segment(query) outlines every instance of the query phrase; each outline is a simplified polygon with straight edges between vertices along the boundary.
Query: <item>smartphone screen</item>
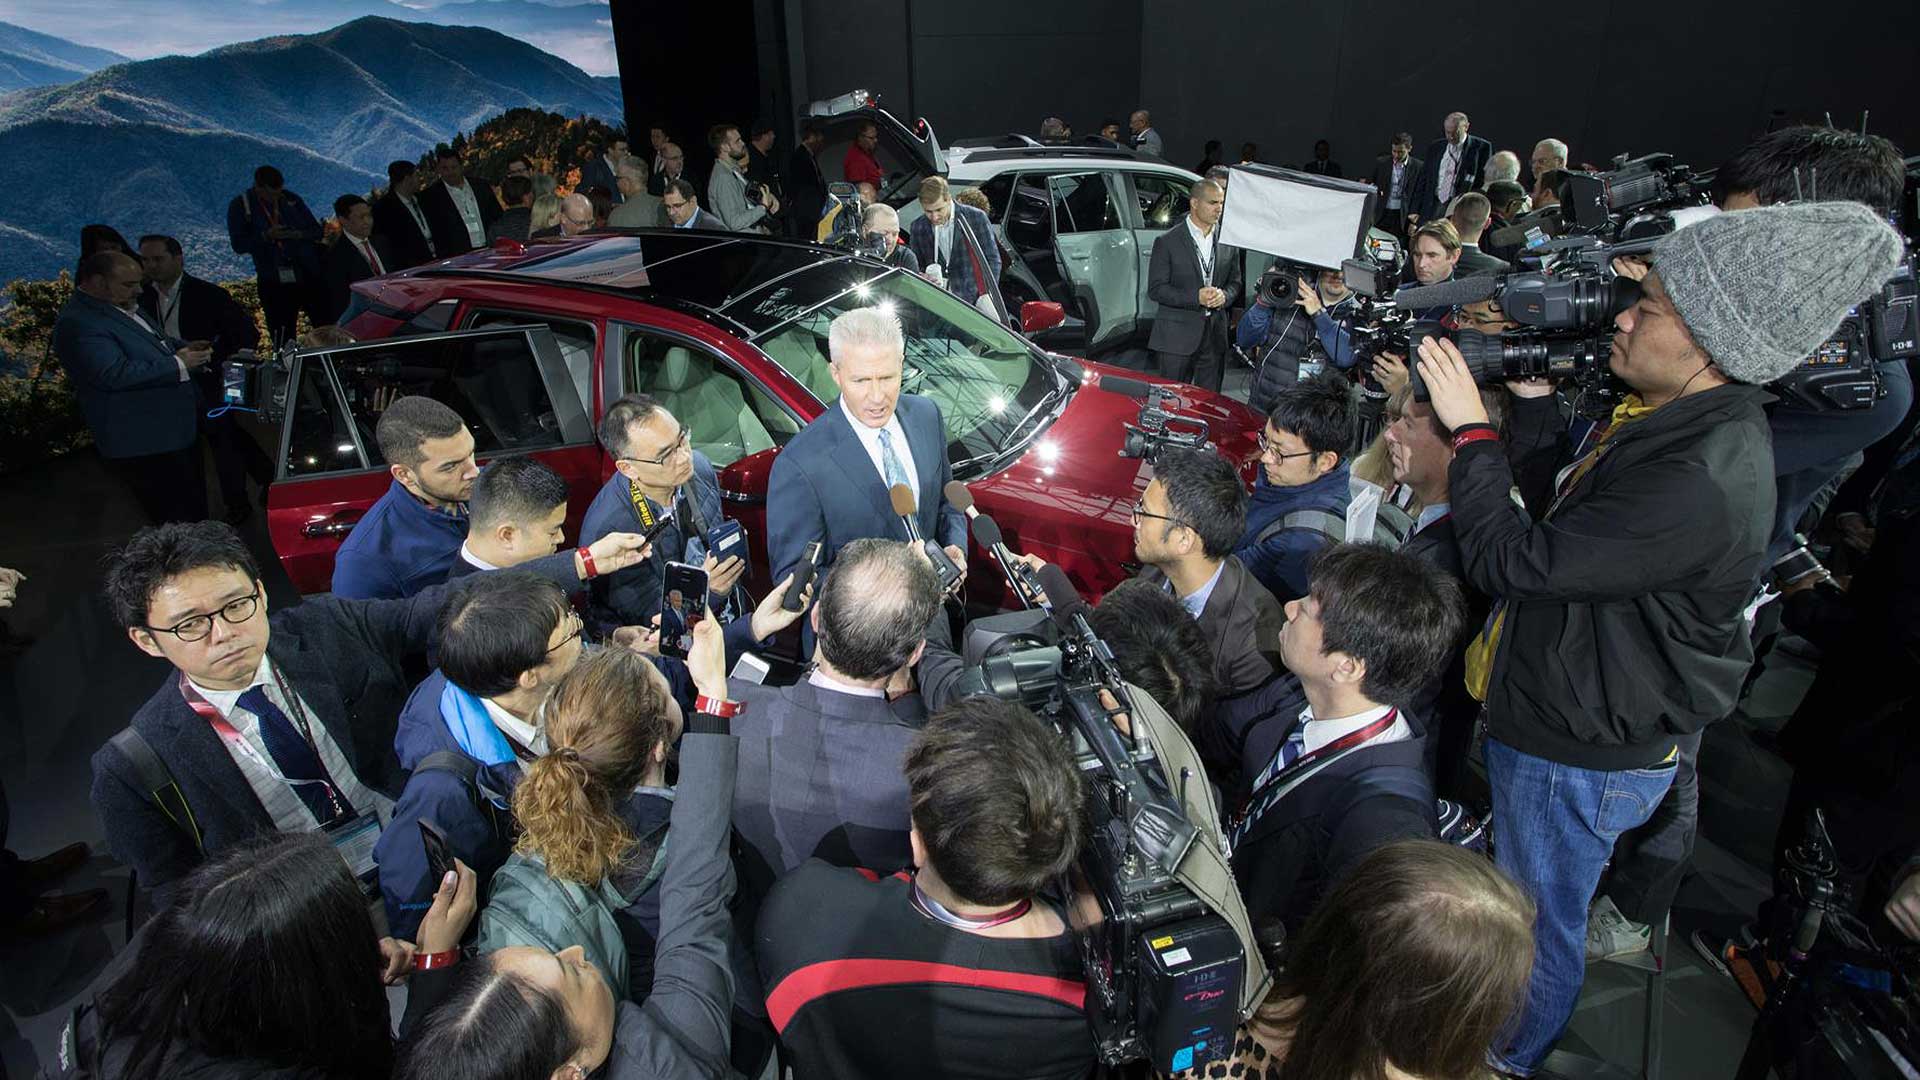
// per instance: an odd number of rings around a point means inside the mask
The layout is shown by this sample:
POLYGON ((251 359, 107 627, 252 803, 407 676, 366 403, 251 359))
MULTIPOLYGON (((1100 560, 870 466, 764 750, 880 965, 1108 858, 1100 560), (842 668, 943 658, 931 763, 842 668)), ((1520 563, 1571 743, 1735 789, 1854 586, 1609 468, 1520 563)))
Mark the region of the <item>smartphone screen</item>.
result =
POLYGON ((455 859, 444 836, 437 827, 423 819, 418 822, 428 867, 436 890, 446 873, 455 870, 455 859))
POLYGON ((705 616, 708 587, 708 574, 701 567, 679 562, 667 562, 662 587, 660 650, 662 654, 685 659, 691 644, 693 626, 705 616))

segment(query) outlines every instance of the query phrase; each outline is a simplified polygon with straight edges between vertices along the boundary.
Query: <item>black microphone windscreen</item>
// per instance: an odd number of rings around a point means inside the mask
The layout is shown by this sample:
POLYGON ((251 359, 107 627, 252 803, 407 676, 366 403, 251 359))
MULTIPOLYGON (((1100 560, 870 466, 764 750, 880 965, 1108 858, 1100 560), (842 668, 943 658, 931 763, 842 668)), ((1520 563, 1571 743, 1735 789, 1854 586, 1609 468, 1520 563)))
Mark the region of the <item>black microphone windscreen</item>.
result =
POLYGON ((1410 309, 1457 306, 1489 299, 1501 291, 1501 278, 1491 275, 1464 278, 1430 285, 1401 288, 1392 298, 1395 306, 1402 309, 1410 309))
POLYGON ((953 480, 944 485, 943 492, 948 503, 964 513, 974 506, 974 499, 966 484, 957 480, 953 480))
POLYGON ((891 506, 896 515, 903 517, 914 517, 917 508, 912 490, 907 484, 893 484, 889 490, 891 506))
POLYGON ((1101 389, 1121 394, 1137 400, 1145 400, 1150 396, 1154 384, 1145 381, 1122 376, 1102 375, 1098 382, 1101 389))
POLYGON ((1063 625, 1073 612, 1087 606, 1068 576, 1056 564, 1048 563, 1039 570, 1036 576, 1049 605, 1053 609, 1055 620, 1063 625))
POLYGON ((985 514, 980 514, 972 519, 972 535, 984 546, 990 548, 1003 543, 1003 536, 999 527, 993 518, 985 514))

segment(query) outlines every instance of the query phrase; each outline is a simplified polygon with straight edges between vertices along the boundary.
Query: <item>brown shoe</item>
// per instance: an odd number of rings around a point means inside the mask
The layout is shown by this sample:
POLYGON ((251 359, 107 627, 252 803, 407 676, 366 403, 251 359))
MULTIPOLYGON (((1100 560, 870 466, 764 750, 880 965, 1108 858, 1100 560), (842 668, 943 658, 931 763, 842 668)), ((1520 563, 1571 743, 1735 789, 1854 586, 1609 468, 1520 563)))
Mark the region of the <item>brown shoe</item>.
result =
POLYGON ((110 904, 108 893, 102 888, 79 893, 50 895, 38 898, 26 914, 10 928, 9 936, 16 938, 29 938, 45 936, 67 928, 105 910, 110 904))
POLYGON ((49 887, 84 865, 90 855, 90 848, 85 842, 77 842, 37 859, 24 861, 20 868, 23 891, 37 893, 49 887))

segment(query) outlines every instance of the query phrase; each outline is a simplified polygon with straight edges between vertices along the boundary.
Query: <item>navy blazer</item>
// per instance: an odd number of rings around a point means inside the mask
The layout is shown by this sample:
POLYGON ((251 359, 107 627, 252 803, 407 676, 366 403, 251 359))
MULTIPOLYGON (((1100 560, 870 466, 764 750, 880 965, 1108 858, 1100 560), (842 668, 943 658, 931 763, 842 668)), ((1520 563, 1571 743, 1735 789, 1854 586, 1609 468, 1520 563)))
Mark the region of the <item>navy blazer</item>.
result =
MULTIPOLYGON (((705 537, 680 537, 678 522, 666 526, 654 544, 654 555, 624 570, 597 578, 591 583, 589 620, 596 632, 604 635, 623 625, 646 625, 661 609, 664 568, 668 560, 700 564, 706 556, 705 537)), ((645 533, 645 529, 633 507, 631 482, 616 470, 591 501, 581 524, 580 545, 589 545, 614 532, 645 533)), ((702 452, 694 450, 692 476, 686 486, 705 525, 712 530, 724 521, 716 470, 702 452)), ((749 548, 756 542, 749 537, 749 548)))
MULTIPOLYGON (((1001 258, 988 215, 977 208, 954 202, 952 206, 955 220, 971 234, 983 264, 978 268, 988 284, 997 283, 1001 272, 1001 258)), ((946 262, 942 266, 948 288, 954 295, 971 304, 983 293, 970 256, 957 235, 946 262)), ((923 215, 911 223, 908 230, 908 245, 923 268, 937 262, 933 226, 923 215)))
MULTIPOLYGON (((797 435, 776 456, 770 478, 767 510, 768 550, 773 582, 783 581, 800 560, 809 541, 823 540, 822 566, 830 565, 836 552, 852 540, 869 537, 908 540, 904 526, 892 510, 887 488, 837 400, 797 435)), ((943 487, 952 478, 944 422, 937 404, 919 395, 901 394, 896 410, 918 473, 920 497, 915 520, 923 537, 964 549, 968 534, 965 516, 946 502, 943 487)))
POLYGON ((261 210, 257 189, 250 188, 228 202, 227 225, 231 248, 235 253, 251 256, 258 280, 278 282, 278 269, 284 263, 294 269, 304 283, 316 283, 321 275, 317 243, 323 236, 323 228, 301 198, 294 192, 283 189, 279 197, 280 225, 299 231, 299 238, 277 241, 268 238, 267 233, 272 223, 261 210))
MULTIPOLYGON (((1421 172, 1413 186, 1406 209, 1418 215, 1422 223, 1438 220, 1446 213, 1447 207, 1439 202, 1437 189, 1440 170, 1443 166, 1447 142, 1442 138, 1430 144, 1425 155, 1421 172)), ((1484 138, 1469 134, 1462 148, 1454 188, 1454 196, 1479 189, 1485 168, 1493 152, 1490 142, 1484 138)))
MULTIPOLYGON (((267 653, 309 710, 329 734, 364 784, 391 797, 400 795, 405 779, 393 749, 398 717, 410 692, 403 659, 430 648, 442 607, 459 587, 458 583, 436 585, 406 600, 358 601, 319 596, 271 613, 272 632, 267 653)), ((143 735, 169 771, 191 811, 207 855, 217 854, 251 836, 274 831, 275 826, 219 736, 187 706, 177 688, 177 673, 171 672, 129 723, 143 735)), ((109 743, 93 755, 91 800, 112 854, 137 872, 141 885, 159 890, 162 905, 171 893, 170 887, 203 858, 186 834, 171 822, 149 796, 135 767, 109 743)), ((579 586, 570 550, 522 566, 571 591, 579 586)))
POLYGON ((66 371, 101 456, 108 459, 136 457, 177 451, 191 445, 197 436, 197 392, 192 382, 182 379, 173 344, 111 304, 76 290, 61 312, 54 328, 53 350, 66 371))

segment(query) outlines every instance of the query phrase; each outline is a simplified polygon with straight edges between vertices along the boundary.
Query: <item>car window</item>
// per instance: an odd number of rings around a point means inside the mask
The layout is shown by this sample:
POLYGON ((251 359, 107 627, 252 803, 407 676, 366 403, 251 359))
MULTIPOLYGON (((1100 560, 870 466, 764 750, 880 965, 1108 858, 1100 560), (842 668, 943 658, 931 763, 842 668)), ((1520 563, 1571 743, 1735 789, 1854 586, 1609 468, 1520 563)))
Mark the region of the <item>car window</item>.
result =
POLYGON ((1099 173, 1078 174, 1053 176, 1049 182, 1057 231, 1061 234, 1118 229, 1122 227, 1119 205, 1113 197, 1105 177, 1099 173))
POLYGON ((702 347, 677 338, 653 334, 639 328, 626 327, 624 347, 624 387, 652 396, 689 430, 692 445, 720 469, 756 452, 783 445, 799 431, 800 423, 763 388, 702 347))
POLYGON ((1014 175, 1010 173, 1003 173, 977 185, 990 203, 990 219, 996 223, 1000 222, 1005 214, 1014 183, 1014 175))
POLYGON ((1046 176, 1042 174, 1021 174, 1014 185, 1005 228, 1009 242, 1020 249, 1045 249, 1051 247, 1053 236, 1052 201, 1048 189, 1046 176))
POLYGON ((594 326, 589 323, 541 313, 482 310, 469 317, 467 329, 480 329, 497 326, 524 325, 544 325, 550 328, 578 399, 584 407, 590 407, 593 401, 593 369, 595 354, 596 335, 594 326))
POLYGON ((587 440, 591 435, 573 402, 557 408, 546 387, 528 334, 498 334, 438 340, 402 337, 361 344, 304 357, 296 401, 290 401, 288 475, 305 475, 370 467, 383 463, 374 434, 380 415, 397 397, 417 395, 435 398, 461 415, 473 433, 477 454, 538 449, 587 440), (357 433, 369 460, 339 449, 351 442, 350 432, 357 433), (344 401, 326 385, 324 371, 337 378, 344 401))
POLYGON ((1166 229, 1183 219, 1188 213, 1191 183, 1183 178, 1143 172, 1131 173, 1142 221, 1142 227, 1150 229, 1166 229))
POLYGON ((931 398, 943 412, 953 461, 989 456, 1012 446, 1024 420, 1059 386, 1049 369, 1042 367, 1022 339, 979 311, 917 275, 895 270, 821 304, 754 343, 799 379, 825 404, 832 405, 839 397, 829 366, 828 328, 837 316, 856 307, 887 306, 900 318, 905 338, 903 391, 931 398))

